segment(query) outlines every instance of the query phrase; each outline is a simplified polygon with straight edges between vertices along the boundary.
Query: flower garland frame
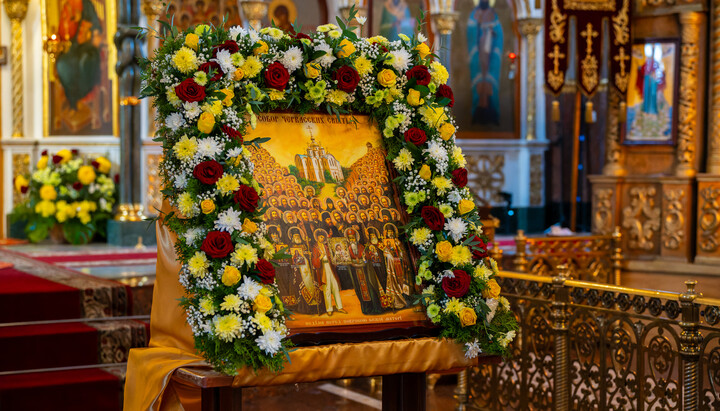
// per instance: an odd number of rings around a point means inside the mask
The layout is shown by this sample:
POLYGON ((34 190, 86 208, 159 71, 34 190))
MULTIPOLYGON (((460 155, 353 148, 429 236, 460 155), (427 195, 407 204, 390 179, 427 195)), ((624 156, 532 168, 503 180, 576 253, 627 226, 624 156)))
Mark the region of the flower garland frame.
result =
POLYGON ((367 114, 377 123, 383 134, 387 157, 399 174, 395 180, 411 221, 403 228, 406 238, 421 254, 416 284, 426 286, 416 300, 424 305, 429 319, 441 328, 440 335, 462 343, 469 358, 482 353, 506 355, 518 324, 495 279, 497 264, 487 256, 486 242, 467 182, 466 161, 454 141, 455 125, 449 109, 455 104, 452 90, 446 84, 449 75, 426 44, 422 34, 391 41, 379 36, 359 39, 347 22, 339 19, 337 24, 320 25, 315 33, 289 35, 276 28, 263 28, 258 32, 237 27, 228 30, 201 25, 184 32, 163 22, 162 43, 153 60, 143 60, 143 97, 154 97, 158 125, 157 140, 163 144, 164 158, 161 168, 165 196, 176 210, 163 216, 163 223, 177 234, 176 251, 182 266, 179 278, 187 293, 182 302, 195 339, 196 349, 218 370, 232 375, 242 366, 281 370, 291 344, 285 322, 287 315, 274 282, 274 268, 269 260, 288 257, 274 252, 261 218, 266 208, 259 203, 261 187, 253 177, 253 166, 247 145, 263 144, 264 140, 243 141, 248 127, 255 127, 257 113, 279 111, 367 114))

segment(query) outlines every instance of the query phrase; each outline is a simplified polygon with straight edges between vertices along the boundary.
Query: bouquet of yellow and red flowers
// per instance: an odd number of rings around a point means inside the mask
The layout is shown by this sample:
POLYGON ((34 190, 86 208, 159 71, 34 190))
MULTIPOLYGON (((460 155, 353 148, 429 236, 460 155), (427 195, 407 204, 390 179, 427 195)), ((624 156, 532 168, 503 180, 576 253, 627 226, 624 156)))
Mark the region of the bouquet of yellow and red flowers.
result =
POLYGON ((76 150, 62 149, 53 155, 43 152, 33 172, 28 176, 19 175, 15 178, 14 185, 18 193, 26 198, 13 209, 12 220, 26 223, 25 231, 29 240, 34 243, 44 240, 52 232, 61 232, 64 239, 73 244, 87 244, 97 233, 104 238, 106 222, 112 217, 113 206, 116 201, 116 187, 114 179, 110 175, 112 164, 108 159, 102 156, 91 160, 80 156, 76 150))

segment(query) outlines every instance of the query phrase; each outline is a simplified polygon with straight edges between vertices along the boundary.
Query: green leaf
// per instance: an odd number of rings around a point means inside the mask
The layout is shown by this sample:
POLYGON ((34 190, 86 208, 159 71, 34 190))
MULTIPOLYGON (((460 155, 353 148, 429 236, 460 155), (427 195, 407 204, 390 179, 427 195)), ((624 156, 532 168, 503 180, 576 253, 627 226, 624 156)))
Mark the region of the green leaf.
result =
POLYGON ((39 242, 43 240, 47 237, 49 233, 50 225, 39 223, 41 222, 34 222, 26 227, 26 231, 29 241, 35 243, 39 242))
POLYGON ((72 219, 65 222, 62 226, 63 233, 66 239, 73 245, 83 245, 89 243, 97 230, 95 224, 91 222, 87 224, 83 224, 76 219, 72 219))

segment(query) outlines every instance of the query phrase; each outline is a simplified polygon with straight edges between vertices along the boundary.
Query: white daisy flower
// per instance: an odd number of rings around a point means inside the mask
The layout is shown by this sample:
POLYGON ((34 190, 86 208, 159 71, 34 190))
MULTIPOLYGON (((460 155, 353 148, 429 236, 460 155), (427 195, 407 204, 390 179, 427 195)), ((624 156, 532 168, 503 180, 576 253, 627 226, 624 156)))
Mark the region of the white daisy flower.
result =
POLYGON ((220 50, 217 54, 215 60, 221 67, 224 73, 233 73, 235 69, 230 52, 227 50, 220 50))
POLYGON ((185 110, 185 117, 186 117, 190 120, 192 120, 199 116, 202 112, 202 111, 198 102, 186 102, 182 105, 185 110))
POLYGON ((482 351, 479 345, 479 344, 478 340, 474 340, 476 341, 466 343, 466 348, 465 357, 469 359, 476 358, 482 351))
POLYGON ((298 69, 302 66, 303 59, 302 50, 296 46, 292 46, 286 51, 280 61, 290 73, 298 69))
POLYGON ((236 40, 237 40, 238 36, 247 34, 247 31, 243 28, 239 26, 234 26, 229 29, 229 35, 231 39, 236 40))
POLYGON ((165 122, 166 126, 170 128, 172 131, 176 131, 185 125, 185 120, 181 113, 175 112, 166 117, 165 122))
POLYGON ((202 139, 198 141, 198 147, 197 152, 199 156, 213 158, 222 152, 222 147, 216 139, 212 137, 207 137, 209 138, 202 139))
POLYGON ((418 33, 417 38, 418 36, 418 41, 422 43, 423 42, 427 41, 427 37, 422 33, 418 33))
POLYGON ((219 213, 217 219, 214 224, 214 228, 217 230, 232 233, 237 230, 239 231, 242 230, 242 223, 240 219, 241 212, 232 208, 229 208, 219 213))
POLYGON ((447 220, 443 228, 448 231, 453 240, 457 242, 464 236, 467 230, 467 223, 463 219, 459 217, 455 217, 447 220))
POLYGON ((324 42, 321 42, 314 47, 314 51, 324 51, 326 55, 320 57, 316 60, 322 67, 326 68, 330 66, 336 59, 333 55, 332 50, 328 44, 324 42))
POLYGON ((274 355, 281 349, 282 345, 281 343, 282 335, 278 332, 274 330, 268 330, 262 335, 258 337, 255 341, 260 349, 270 355, 274 355))
POLYGON ((238 295, 242 298, 253 302, 262 289, 262 285, 254 280, 248 276, 244 276, 243 282, 240 286, 238 290, 238 295))
POLYGON ((392 67, 401 72, 402 72, 408 69, 411 59, 411 54, 405 49, 400 49, 398 50, 394 50, 388 53, 392 56, 392 67))
POLYGON ((448 158, 448 155, 447 151, 440 142, 435 140, 428 143, 428 148, 424 151, 429 154, 430 157, 437 162, 446 162, 448 158))

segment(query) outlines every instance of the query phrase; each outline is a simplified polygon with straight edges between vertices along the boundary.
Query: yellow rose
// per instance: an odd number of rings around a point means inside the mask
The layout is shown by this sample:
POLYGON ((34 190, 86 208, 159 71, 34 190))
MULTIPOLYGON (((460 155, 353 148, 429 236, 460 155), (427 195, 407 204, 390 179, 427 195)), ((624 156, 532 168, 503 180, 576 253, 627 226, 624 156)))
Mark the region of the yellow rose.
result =
POLYGON ((417 50, 421 59, 425 59, 427 56, 431 54, 431 51, 429 47, 426 43, 419 43, 415 48, 416 52, 417 50))
POLYGON ((39 194, 42 200, 55 200, 57 197, 57 193, 54 187, 50 185, 44 185, 39 189, 39 194))
POLYGON ((257 42, 260 45, 253 49, 253 54, 257 56, 260 55, 264 54, 268 52, 269 48, 267 43, 261 40, 257 42))
POLYGON ((464 327, 476 324, 477 315, 474 309, 469 307, 464 307, 458 314, 461 324, 464 327))
POLYGON ((471 211, 475 208, 475 204, 473 201, 465 199, 461 199, 458 205, 458 211, 460 215, 462 215, 466 214, 471 211))
POLYGON ((224 88, 226 89, 221 89, 220 91, 225 94, 225 98, 222 100, 222 104, 226 106, 230 106, 234 97, 234 93, 232 89, 228 88, 224 88))
POLYGON ((343 39, 339 44, 341 48, 337 53, 337 57, 340 58, 344 58, 349 56, 353 54, 356 50, 356 48, 353 43, 346 39, 343 39))
POLYGON ((448 262, 452 258, 453 248, 452 244, 447 241, 442 241, 436 244, 435 252, 439 260, 443 262, 448 262))
POLYGON ((14 185, 16 191, 20 192, 24 187, 28 187, 29 186, 29 182, 24 176, 20 175, 19 175, 15 178, 14 185))
POLYGON ((418 106, 423 104, 425 99, 421 98, 421 94, 418 90, 412 89, 411 88, 408 92, 407 101, 411 106, 418 106))
POLYGON ((83 185, 88 185, 95 181, 96 177, 96 174, 92 166, 83 166, 79 168, 77 173, 78 179, 83 185))
POLYGON ((71 156, 72 158, 72 153, 70 150, 64 149, 57 152, 56 155, 61 157, 61 159, 60 164, 64 164, 71 160, 71 156))
POLYGON ((239 81, 243 79, 244 75, 244 72, 242 68, 239 68, 235 70, 234 75, 234 79, 235 81, 239 81))
POLYGON ((440 127, 439 131, 442 139, 446 141, 450 139, 454 134, 456 129, 455 127, 452 123, 446 122, 440 127))
POLYGON ((246 218, 243 223, 241 227, 242 227, 242 231, 252 234, 257 231, 258 227, 256 223, 247 218, 246 218))
POLYGON ((202 133, 209 134, 211 133, 214 127, 215 123, 215 119, 212 113, 208 112, 203 112, 200 116, 198 123, 198 128, 202 133))
POLYGON ((240 271, 234 266, 226 265, 221 280, 224 285, 228 286, 232 286, 238 283, 241 277, 240 271))
POLYGON ((305 68, 304 73, 307 78, 312 79, 317 78, 320 74, 320 67, 318 63, 311 62, 305 64, 305 68))
POLYGON ((41 156, 37 164, 37 168, 39 169, 43 169, 47 167, 48 161, 48 156, 46 155, 42 155, 44 156, 41 156))
POLYGON ((102 157, 99 157, 95 160, 98 165, 98 170, 100 173, 107 174, 110 172, 111 168, 111 163, 107 158, 100 156, 102 157))
POLYGON ((254 301, 254 309, 259 312, 265 313, 272 308, 272 300, 267 296, 261 293, 257 295, 254 301))
POLYGON ((501 288, 495 279, 492 279, 487 282, 487 287, 482 293, 485 298, 496 298, 500 296, 501 288))
POLYGON ((427 181, 429 181, 431 177, 432 174, 430 168, 427 164, 423 164, 419 172, 419 176, 423 179, 427 181))
POLYGON ((378 74, 377 79, 380 84, 385 87, 390 87, 396 85, 396 74, 392 70, 388 69, 382 69, 378 74))
POLYGON ((216 206, 212 199, 206 199, 201 201, 201 210, 203 214, 207 214, 211 213, 216 210, 216 206))
POLYGON ((186 35, 184 44, 190 48, 197 50, 199 40, 199 36, 194 33, 190 33, 186 35))

